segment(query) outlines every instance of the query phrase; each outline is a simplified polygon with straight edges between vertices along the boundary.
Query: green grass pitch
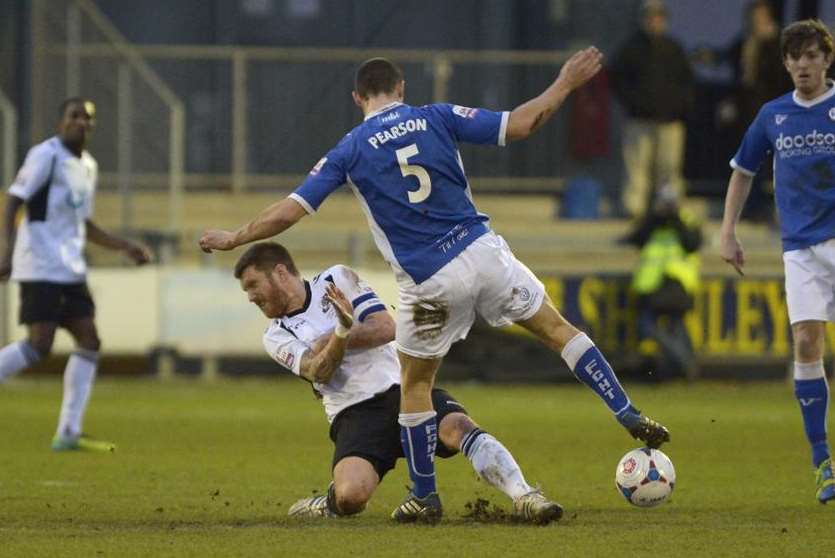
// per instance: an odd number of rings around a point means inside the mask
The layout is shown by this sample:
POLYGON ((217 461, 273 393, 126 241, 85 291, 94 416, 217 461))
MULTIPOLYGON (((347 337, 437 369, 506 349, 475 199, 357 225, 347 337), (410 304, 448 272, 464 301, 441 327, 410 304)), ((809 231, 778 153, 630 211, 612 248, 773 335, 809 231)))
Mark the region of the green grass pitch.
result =
POLYGON ((53 454, 49 449, 62 389, 58 380, 23 378, 0 388, 0 556, 428 556, 620 556, 645 555, 710 556, 816 556, 835 550, 835 506, 821 506, 814 500, 813 477, 797 405, 787 384, 681 384, 661 387, 630 386, 633 398, 643 409, 669 426, 673 441, 664 448, 677 467, 678 483, 670 502, 650 510, 631 508, 613 488, 614 467, 624 452, 637 446, 621 429, 593 394, 581 386, 447 386, 468 408, 474 418, 512 450, 531 483, 538 483, 567 509, 563 521, 547 528, 468 519, 466 505, 480 496, 509 511, 509 500, 477 480, 467 460, 461 457, 439 461, 438 478, 445 509, 444 521, 437 527, 392 525, 387 516, 406 491, 407 475, 403 462, 386 478, 365 513, 349 519, 317 522, 290 520, 285 511, 293 500, 324 488, 328 482, 331 450, 324 413, 305 383, 291 380, 229 380, 212 384, 184 381, 102 379, 97 386, 85 426, 93 434, 119 443, 117 454, 53 454))

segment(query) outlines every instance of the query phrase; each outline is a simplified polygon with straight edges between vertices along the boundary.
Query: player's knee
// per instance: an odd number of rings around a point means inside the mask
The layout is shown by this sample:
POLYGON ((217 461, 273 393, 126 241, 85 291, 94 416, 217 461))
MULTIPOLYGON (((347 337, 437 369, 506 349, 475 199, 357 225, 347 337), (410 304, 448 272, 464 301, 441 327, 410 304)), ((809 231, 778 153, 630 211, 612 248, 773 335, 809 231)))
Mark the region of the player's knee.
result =
POLYGON ((28 339, 29 345, 39 354, 41 358, 45 358, 50 354, 53 343, 54 336, 33 336, 28 339))
POLYGON ((467 434, 478 427, 477 425, 470 417, 463 413, 451 413, 443 418, 439 426, 439 437, 444 446, 451 451, 458 451, 462 440, 467 434))
POLYGON ((822 327, 816 327, 811 325, 805 328, 806 324, 798 324, 794 329, 793 333, 795 348, 795 355, 797 359, 804 361, 816 360, 822 356, 823 344, 823 334, 822 327))
POLYGON ((351 515, 363 511, 374 489, 361 482, 349 482, 340 484, 336 489, 336 505, 341 515, 351 515))
POLYGON ((95 333, 89 336, 86 336, 78 340, 78 344, 80 348, 90 351, 97 352, 101 349, 101 342, 99 337, 95 333))

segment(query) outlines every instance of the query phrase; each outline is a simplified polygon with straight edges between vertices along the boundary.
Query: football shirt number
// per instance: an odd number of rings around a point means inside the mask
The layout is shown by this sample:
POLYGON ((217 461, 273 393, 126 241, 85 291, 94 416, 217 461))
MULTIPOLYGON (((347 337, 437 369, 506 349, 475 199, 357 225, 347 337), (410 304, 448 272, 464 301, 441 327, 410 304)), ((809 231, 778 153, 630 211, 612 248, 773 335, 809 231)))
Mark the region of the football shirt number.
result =
POLYGON ((408 196, 410 203, 420 203, 429 197, 432 188, 430 176, 426 170, 420 165, 416 165, 408 164, 408 159, 418 154, 419 150, 415 143, 395 151, 401 172, 404 177, 415 176, 418 180, 420 187, 414 191, 408 191, 408 196))

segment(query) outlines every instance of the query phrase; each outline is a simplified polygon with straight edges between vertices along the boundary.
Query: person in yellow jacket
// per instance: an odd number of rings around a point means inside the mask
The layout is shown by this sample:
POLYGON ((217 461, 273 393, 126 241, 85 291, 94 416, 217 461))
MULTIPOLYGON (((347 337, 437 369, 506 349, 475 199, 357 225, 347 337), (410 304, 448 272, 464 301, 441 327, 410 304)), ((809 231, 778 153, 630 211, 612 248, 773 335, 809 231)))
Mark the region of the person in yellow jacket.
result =
POLYGON ((632 277, 631 288, 638 296, 638 328, 642 341, 655 340, 660 350, 660 358, 654 374, 658 380, 679 376, 694 377, 697 372, 692 346, 684 324, 684 314, 693 307, 695 293, 698 287, 700 261, 698 251, 702 243, 701 226, 680 207, 675 189, 660 188, 649 211, 623 240, 624 243, 634 245, 641 250, 639 264, 632 277))

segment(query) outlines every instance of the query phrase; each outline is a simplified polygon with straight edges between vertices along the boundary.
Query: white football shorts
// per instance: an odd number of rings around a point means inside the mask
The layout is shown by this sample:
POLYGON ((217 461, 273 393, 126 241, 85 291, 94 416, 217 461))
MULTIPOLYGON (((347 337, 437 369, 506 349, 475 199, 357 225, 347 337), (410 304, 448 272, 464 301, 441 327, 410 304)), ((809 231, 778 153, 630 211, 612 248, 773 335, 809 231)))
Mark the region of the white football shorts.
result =
POLYGON ((396 321, 396 344, 398 349, 408 355, 421 358, 439 358, 444 356, 455 341, 465 339, 478 314, 493 327, 500 327, 531 318, 539 309, 545 298, 544 286, 527 267, 515 258, 507 244, 501 237, 490 231, 479 238, 426 281, 417 285, 405 274, 398 274, 399 298, 396 321))
POLYGON ((810 320, 835 322, 835 238, 803 249, 788 251, 783 254, 785 269, 785 283, 790 324, 810 320))

